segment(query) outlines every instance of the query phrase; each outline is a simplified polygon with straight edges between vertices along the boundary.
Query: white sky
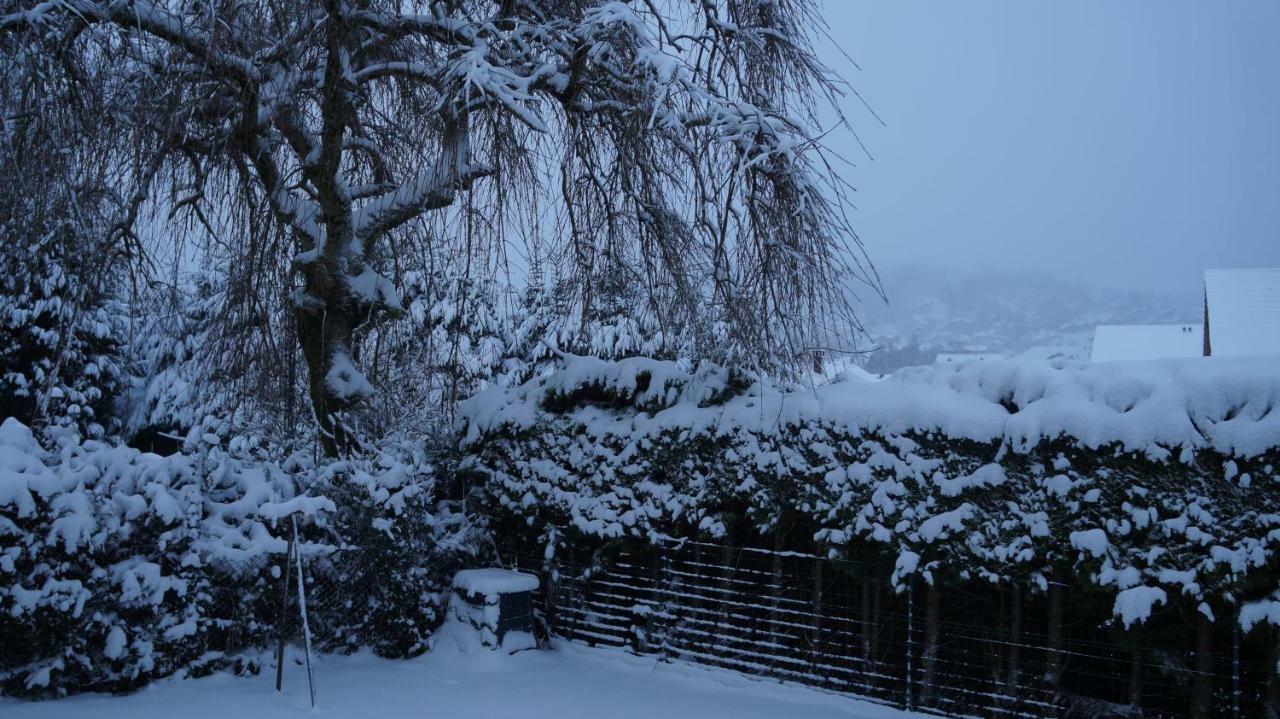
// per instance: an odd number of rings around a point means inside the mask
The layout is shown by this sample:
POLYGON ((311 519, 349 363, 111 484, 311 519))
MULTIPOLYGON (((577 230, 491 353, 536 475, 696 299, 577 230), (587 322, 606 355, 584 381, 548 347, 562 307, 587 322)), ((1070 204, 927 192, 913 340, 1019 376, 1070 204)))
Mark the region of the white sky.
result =
POLYGON ((848 79, 887 124, 881 126, 851 97, 844 103, 848 115, 875 159, 869 161, 848 135, 830 143, 857 165, 846 176, 858 188, 854 221, 874 260, 885 265, 917 260, 967 267, 1035 268, 1101 284, 1199 293, 1201 270, 1208 267, 1280 266, 1280 0, 1070 0, 967 0, 959 2, 912 0, 823 0, 833 37, 862 69, 856 70, 832 47, 821 48, 825 61, 848 79))

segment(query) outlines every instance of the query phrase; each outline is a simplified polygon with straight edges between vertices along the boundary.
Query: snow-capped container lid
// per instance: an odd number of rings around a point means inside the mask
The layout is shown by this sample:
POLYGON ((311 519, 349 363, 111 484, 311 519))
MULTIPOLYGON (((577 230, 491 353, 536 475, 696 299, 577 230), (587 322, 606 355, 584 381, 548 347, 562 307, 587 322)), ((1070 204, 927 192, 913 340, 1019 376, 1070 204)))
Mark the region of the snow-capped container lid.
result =
POLYGON ((454 576, 452 587, 473 595, 498 595, 536 591, 540 583, 536 576, 520 572, 493 568, 473 569, 460 571, 454 576))

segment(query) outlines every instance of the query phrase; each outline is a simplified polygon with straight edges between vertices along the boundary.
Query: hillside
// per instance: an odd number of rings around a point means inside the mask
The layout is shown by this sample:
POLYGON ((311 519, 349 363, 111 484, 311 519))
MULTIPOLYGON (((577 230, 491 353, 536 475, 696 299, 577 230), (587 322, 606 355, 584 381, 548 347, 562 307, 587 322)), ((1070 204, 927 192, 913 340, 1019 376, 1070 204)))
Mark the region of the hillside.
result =
POLYGON ((1200 299, 1194 287, 1181 294, 1155 294, 1096 287, 1060 278, 1046 272, 991 270, 967 272, 923 264, 883 268, 881 274, 889 302, 864 297, 857 307, 874 349, 866 358, 866 368, 880 373, 911 365, 931 363, 938 352, 988 352, 1014 355, 1036 346, 1064 346, 1087 356, 1094 328, 1097 324, 1147 324, 1197 322, 1200 315, 1200 299))

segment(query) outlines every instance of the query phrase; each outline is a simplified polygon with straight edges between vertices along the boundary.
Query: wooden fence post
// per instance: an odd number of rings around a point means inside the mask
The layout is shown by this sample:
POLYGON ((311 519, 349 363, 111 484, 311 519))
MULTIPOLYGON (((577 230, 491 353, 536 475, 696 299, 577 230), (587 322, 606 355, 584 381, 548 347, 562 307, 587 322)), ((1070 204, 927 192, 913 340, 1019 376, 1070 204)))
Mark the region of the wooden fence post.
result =
MULTIPOLYGON (((722 545, 720 578, 723 598, 733 596, 736 590, 732 581, 734 577, 734 570, 741 556, 735 558, 735 551, 731 537, 727 536, 722 545)), ((716 613, 716 622, 715 626, 717 635, 723 631, 721 625, 723 623, 733 626, 729 618, 731 614, 727 611, 716 613)))
POLYGON ((295 539, 294 559, 296 564, 297 574, 297 586, 299 607, 302 624, 311 706, 314 710, 316 700, 316 690, 314 672, 312 664, 312 642, 306 598, 305 576, 301 556, 301 550, 297 543, 297 529, 296 514, 290 515, 293 525, 293 532, 295 539))

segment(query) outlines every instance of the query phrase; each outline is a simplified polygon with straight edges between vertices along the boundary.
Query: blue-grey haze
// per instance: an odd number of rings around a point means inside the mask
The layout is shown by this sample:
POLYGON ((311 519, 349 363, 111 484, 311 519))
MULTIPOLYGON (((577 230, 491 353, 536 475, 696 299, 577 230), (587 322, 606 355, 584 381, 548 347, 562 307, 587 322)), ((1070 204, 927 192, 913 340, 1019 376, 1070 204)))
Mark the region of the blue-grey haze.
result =
POLYGON ((887 265, 919 260, 961 268, 1039 269, 1113 288, 1198 293, 1201 271, 1208 267, 1280 266, 1280 0, 1078 0, 1058 2, 1015 0, 825 0, 824 11, 834 39, 861 68, 857 70, 831 46, 822 47, 823 60, 847 77, 885 123, 880 126, 852 96, 843 105, 874 160, 862 154, 852 136, 833 137, 830 144, 858 166, 845 172, 856 188, 854 220, 874 260, 887 265))

